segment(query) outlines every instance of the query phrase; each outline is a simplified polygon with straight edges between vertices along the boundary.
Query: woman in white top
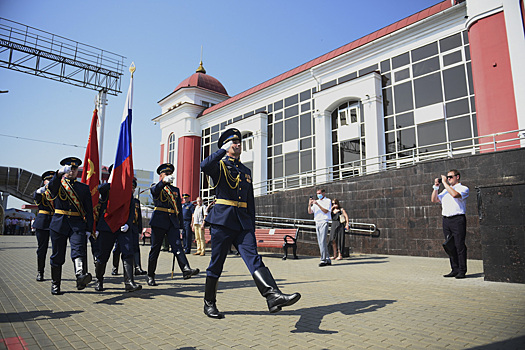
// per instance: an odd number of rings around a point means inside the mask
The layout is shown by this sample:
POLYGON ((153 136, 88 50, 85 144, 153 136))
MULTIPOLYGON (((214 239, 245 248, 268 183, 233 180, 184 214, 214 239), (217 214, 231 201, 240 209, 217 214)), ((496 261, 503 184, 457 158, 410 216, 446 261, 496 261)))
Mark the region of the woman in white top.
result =
POLYGON ((197 247, 197 251, 193 255, 198 255, 205 256, 205 250, 204 227, 204 222, 207 215, 207 211, 206 206, 203 205, 201 197, 197 197, 196 202, 197 204, 195 208, 194 212, 192 216, 192 230, 194 231, 197 247))

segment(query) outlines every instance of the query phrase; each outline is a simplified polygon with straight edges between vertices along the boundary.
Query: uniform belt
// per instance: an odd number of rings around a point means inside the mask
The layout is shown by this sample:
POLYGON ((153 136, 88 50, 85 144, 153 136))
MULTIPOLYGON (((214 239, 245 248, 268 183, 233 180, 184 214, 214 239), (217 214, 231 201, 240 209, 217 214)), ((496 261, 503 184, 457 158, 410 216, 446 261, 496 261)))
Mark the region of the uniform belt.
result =
POLYGON ((171 213, 175 213, 175 210, 161 207, 154 207, 154 211, 155 210, 171 213))
POLYGON ((38 213, 40 214, 53 215, 53 212, 43 210, 39 210, 38 213))
POLYGON ((69 211, 59 209, 55 209, 55 214, 59 214, 71 216, 81 216, 79 212, 71 211, 67 210, 69 211))
POLYGON ((230 200, 224 199, 216 199, 216 204, 220 204, 232 206, 236 207, 247 208, 247 204, 246 202, 242 202, 230 200))

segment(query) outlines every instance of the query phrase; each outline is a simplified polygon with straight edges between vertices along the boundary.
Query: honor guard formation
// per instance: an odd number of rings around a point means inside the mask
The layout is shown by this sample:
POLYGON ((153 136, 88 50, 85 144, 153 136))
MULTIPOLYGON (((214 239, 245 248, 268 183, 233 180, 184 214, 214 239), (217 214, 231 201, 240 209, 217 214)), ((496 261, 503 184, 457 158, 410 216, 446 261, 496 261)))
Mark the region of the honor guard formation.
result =
POLYGON ((204 314, 212 318, 223 318, 216 305, 216 297, 219 281, 227 255, 232 245, 236 248, 246 265, 260 293, 266 300, 270 313, 274 313, 297 302, 301 297, 300 293, 283 294, 279 289, 271 273, 258 253, 255 235, 255 208, 251 170, 241 163, 241 133, 236 129, 228 129, 219 138, 217 151, 202 161, 201 170, 214 181, 216 197, 214 205, 207 210, 199 196, 196 207, 191 201, 189 194, 181 194, 179 189, 173 185, 175 167, 169 163, 162 164, 156 169, 160 180, 150 188, 155 207, 150 221, 151 231, 151 246, 148 259, 147 272, 143 270, 140 261, 139 236, 142 229, 142 219, 140 201, 133 197, 137 184, 134 178, 130 198, 129 215, 120 222, 116 231, 106 222, 109 197, 112 190, 111 183, 105 183, 98 186, 98 203, 94 208, 89 186, 77 180, 78 168, 83 162, 73 156, 60 161, 61 168, 56 171, 46 171, 42 176, 42 185, 33 195, 39 210, 35 223, 38 244, 37 257, 37 281, 44 281, 44 270, 49 238, 52 244, 52 254, 50 258, 52 286, 50 291, 54 295, 61 294, 61 278, 68 238, 71 246, 71 257, 75 271, 77 290, 83 290, 92 280, 92 275, 88 272, 87 257, 87 242, 90 241, 95 268, 94 290, 98 292, 104 292, 104 277, 108 261, 113 250, 113 261, 112 274, 118 274, 119 256, 122 260, 125 292, 141 291, 142 286, 134 281, 134 276, 147 274, 147 286, 157 286, 155 275, 159 255, 165 238, 170 244, 174 258, 180 267, 184 281, 198 274, 201 270, 191 268, 186 254, 190 254, 194 230, 198 247, 195 255, 205 256, 204 221, 211 225, 211 258, 206 273, 204 300, 204 314))

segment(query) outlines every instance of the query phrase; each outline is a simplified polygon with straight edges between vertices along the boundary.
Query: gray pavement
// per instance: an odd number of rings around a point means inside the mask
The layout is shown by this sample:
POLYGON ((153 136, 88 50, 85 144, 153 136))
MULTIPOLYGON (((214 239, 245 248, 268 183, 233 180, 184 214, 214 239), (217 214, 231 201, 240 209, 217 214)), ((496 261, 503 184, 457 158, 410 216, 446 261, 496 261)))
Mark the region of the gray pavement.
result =
MULTIPOLYGON (((0 236, 0 349, 321 349, 525 349, 525 285, 489 282, 483 281, 482 261, 468 261, 468 278, 463 280, 445 279, 441 275, 449 272, 448 259, 394 256, 356 255, 334 263, 331 267, 318 268, 318 259, 312 257, 283 261, 277 255, 263 254, 265 264, 269 267, 283 292, 300 292, 303 298, 296 304, 276 314, 269 314, 265 303, 240 257, 229 255, 219 286, 217 306, 226 316, 222 321, 208 318, 202 313, 205 272, 210 256, 189 256, 191 265, 204 271, 200 275, 184 281, 177 267, 174 279, 170 277, 172 257, 171 253, 161 252, 157 273, 158 287, 148 287, 143 276, 136 278, 143 286, 143 290, 133 293, 123 293, 122 276, 106 275, 105 285, 108 289, 102 293, 95 292, 91 285, 83 291, 76 291, 71 259, 67 259, 63 271, 62 296, 50 295, 50 268, 46 265, 45 282, 36 282, 36 238, 32 236, 0 236)), ((142 261, 145 268, 149 246, 141 246, 142 261)))

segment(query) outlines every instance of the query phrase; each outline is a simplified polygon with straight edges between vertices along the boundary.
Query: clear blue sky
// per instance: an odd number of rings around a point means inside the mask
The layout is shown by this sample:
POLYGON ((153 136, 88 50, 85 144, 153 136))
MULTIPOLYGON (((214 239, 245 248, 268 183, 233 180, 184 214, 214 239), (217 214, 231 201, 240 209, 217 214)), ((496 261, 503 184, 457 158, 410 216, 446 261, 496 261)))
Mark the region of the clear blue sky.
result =
MULTIPOLYGON (((144 1, 100 0, 82 1, 0 0, 0 17, 14 21, 124 56, 126 68, 121 87, 122 93, 117 96, 109 96, 106 117, 103 165, 114 163, 120 123, 129 81, 128 67, 133 60, 137 68, 134 78, 133 139, 134 166, 138 169, 154 170, 158 166, 160 155, 160 128, 150 120, 161 112, 157 101, 166 96, 184 79, 194 73, 199 64, 201 44, 204 49, 203 62, 208 74, 218 79, 232 96, 374 31, 440 2, 439 0, 369 0, 365 1, 335 0, 313 1, 309 0, 221 1, 204 0, 200 1, 144 1)), ((0 90, 10 90, 5 94, 0 94, 0 134, 82 146, 80 147, 63 146, 0 136, 0 165, 22 168, 38 174, 58 168, 60 159, 69 156, 84 157, 96 92, 86 89, 6 69, 0 67, 0 90)), ((7 207, 19 207, 24 203, 11 197, 7 207)))

